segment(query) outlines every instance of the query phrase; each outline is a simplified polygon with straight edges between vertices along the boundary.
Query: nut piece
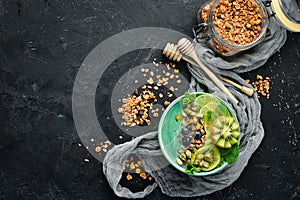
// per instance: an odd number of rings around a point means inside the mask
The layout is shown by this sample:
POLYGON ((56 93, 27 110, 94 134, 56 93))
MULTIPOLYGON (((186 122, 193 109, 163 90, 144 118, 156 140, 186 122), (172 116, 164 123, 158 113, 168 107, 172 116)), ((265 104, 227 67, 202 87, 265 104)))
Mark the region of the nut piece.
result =
POLYGON ((152 78, 152 77, 148 79, 147 82, 148 83, 151 85, 155 82, 154 81, 152 78))
POLYGON ((101 152, 102 148, 100 146, 96 146, 95 149, 96 154, 97 153, 101 152))
POLYGON ((167 106, 171 103, 169 101, 165 101, 164 104, 164 106, 167 106))
POLYGON ((132 180, 132 176, 128 173, 128 175, 126 177, 127 180, 132 180))

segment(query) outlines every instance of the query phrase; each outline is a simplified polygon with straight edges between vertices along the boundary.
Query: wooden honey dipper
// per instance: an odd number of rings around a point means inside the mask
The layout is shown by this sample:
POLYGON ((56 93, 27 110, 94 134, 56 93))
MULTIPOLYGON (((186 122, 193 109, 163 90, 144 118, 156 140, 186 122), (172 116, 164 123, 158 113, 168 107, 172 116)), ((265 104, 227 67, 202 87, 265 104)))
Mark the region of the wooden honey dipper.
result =
MULTIPOLYGON (((170 59, 178 62, 182 59, 186 61, 195 66, 200 67, 197 63, 188 57, 184 56, 180 51, 176 45, 168 43, 164 49, 163 52, 164 55, 170 59)), ((217 76, 224 81, 233 86, 237 88, 245 94, 249 96, 252 96, 254 92, 254 90, 248 87, 240 85, 237 83, 233 81, 218 74, 217 76)), ((204 66, 204 63, 203 64, 204 66)))

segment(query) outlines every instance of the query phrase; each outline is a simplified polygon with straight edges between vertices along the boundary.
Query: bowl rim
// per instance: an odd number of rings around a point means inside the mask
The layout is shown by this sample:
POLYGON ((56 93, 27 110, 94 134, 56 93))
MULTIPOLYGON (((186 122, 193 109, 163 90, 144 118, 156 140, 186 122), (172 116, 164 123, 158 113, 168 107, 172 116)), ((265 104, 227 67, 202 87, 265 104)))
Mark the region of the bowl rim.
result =
MULTIPOLYGON (((172 160, 166 151, 162 143, 162 130, 163 122, 167 114, 174 105, 180 101, 181 101, 184 96, 184 95, 178 97, 174 100, 172 102, 166 109, 162 115, 159 122, 158 129, 158 139, 160 148, 162 151, 164 156, 172 166, 176 168, 178 170, 188 175, 195 176, 206 176, 218 173, 219 172, 229 165, 228 162, 224 161, 224 163, 219 167, 207 172, 200 172, 190 173, 184 172, 184 168, 175 163, 173 159, 172 160)), ((239 122, 237 118, 235 110, 227 103, 223 100, 215 95, 209 93, 201 92, 188 92, 191 94, 196 94, 197 96, 205 94, 207 94, 211 95, 215 97, 219 100, 221 101, 221 103, 225 105, 227 109, 229 109, 230 112, 237 122, 239 125, 239 122)), ((240 142, 240 138, 239 136, 238 145, 240 142)))

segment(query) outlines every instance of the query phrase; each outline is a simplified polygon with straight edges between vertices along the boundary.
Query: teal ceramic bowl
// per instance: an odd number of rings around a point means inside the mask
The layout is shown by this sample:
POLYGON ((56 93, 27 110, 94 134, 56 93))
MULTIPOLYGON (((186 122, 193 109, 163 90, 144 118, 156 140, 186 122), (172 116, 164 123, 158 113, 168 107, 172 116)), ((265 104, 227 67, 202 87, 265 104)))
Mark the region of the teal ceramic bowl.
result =
MULTIPOLYGON (((160 120, 158 130, 158 138, 160 147, 165 157, 171 165, 172 165, 178 170, 189 175, 200 176, 205 176, 215 174, 223 170, 229 163, 225 162, 219 167, 207 172, 202 172, 186 173, 183 167, 177 164, 176 159, 178 157, 177 152, 178 147, 179 149, 183 145, 178 141, 178 136, 181 130, 181 121, 175 121, 175 115, 181 112, 182 107, 182 103, 181 101, 184 96, 180 96, 171 103, 164 112, 160 120)), ((225 102, 221 99, 217 97, 212 95, 214 97, 218 99, 223 105, 227 107, 231 114, 235 119, 238 122, 235 111, 225 102)), ((207 93, 197 92, 193 94, 199 95, 206 94, 207 93)))

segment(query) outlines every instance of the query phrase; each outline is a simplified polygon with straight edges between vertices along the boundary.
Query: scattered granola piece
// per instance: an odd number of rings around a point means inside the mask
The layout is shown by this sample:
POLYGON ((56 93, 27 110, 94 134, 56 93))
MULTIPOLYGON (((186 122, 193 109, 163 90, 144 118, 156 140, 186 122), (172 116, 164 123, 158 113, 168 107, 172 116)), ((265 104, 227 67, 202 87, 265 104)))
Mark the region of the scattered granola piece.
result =
POLYGON ((164 104, 166 106, 167 106, 171 103, 169 101, 165 101, 164 104))
POLYGON ((261 80, 263 80, 263 77, 261 75, 257 75, 256 78, 256 79, 261 80))
POLYGON ((145 172, 141 172, 143 173, 140 173, 140 177, 142 177, 144 179, 148 178, 147 177, 146 173, 145 172))
POLYGON ((131 170, 134 170, 135 169, 135 165, 134 162, 131 162, 129 167, 130 167, 131 170))
POLYGON ((158 113, 154 113, 153 115, 154 117, 158 117, 159 116, 158 113))
POLYGON ((101 152, 102 148, 100 146, 96 146, 95 149, 96 154, 97 153, 101 152))
POLYGON ((152 78, 152 77, 148 79, 147 81, 151 86, 154 82, 153 79, 152 78))
POLYGON ((85 157, 84 162, 89 163, 90 161, 90 160, 86 158, 85 157))
POLYGON ((120 134, 118 138, 120 139, 123 139, 123 136, 121 135, 120 134))
POLYGON ((136 168, 135 172, 138 174, 142 171, 138 168, 136 168))
POLYGON ((137 163, 139 166, 142 166, 142 161, 138 160, 137 163))
POLYGON ((176 81, 179 85, 181 82, 181 80, 179 79, 176 81))
POLYGON ((132 180, 132 176, 128 173, 126 177, 128 181, 129 180, 132 180))

